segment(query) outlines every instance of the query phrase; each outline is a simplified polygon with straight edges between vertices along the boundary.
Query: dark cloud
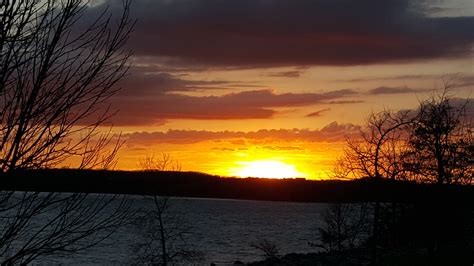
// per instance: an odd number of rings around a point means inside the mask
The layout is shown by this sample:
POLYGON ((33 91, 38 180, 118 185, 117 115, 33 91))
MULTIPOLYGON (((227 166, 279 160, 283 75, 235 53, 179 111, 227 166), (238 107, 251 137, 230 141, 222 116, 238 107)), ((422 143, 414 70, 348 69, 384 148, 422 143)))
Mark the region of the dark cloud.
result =
POLYGON ((474 84, 474 75, 470 74, 454 73, 445 73, 440 75, 418 74, 396 75, 394 76, 364 77, 349 79, 339 79, 333 81, 340 82, 361 82, 384 81, 393 81, 416 80, 429 80, 433 81, 438 80, 445 80, 449 81, 455 87, 460 87, 469 86, 474 84))
POLYGON ((278 94, 271 90, 256 90, 231 93, 220 96, 193 96, 181 94, 169 93, 156 94, 152 97, 139 95, 135 96, 131 95, 120 95, 116 96, 111 100, 114 107, 119 109, 117 123, 135 125, 140 124, 144 125, 155 124, 168 119, 200 119, 205 120, 218 119, 222 120, 231 119, 247 119, 270 118, 274 116, 277 112, 272 108, 283 107, 296 107, 307 106, 321 103, 329 100, 342 98, 355 94, 353 90, 346 89, 342 90, 334 91, 323 93, 288 93, 278 94))
POLYGON ((325 102, 328 104, 349 104, 362 103, 365 101, 359 100, 334 100, 336 101, 331 101, 325 102))
POLYGON ((409 88, 407 87, 389 87, 381 86, 383 87, 379 87, 369 90, 369 94, 377 95, 382 94, 395 94, 412 93, 425 91, 425 90, 409 88))
POLYGON ((300 77, 302 71, 285 71, 281 72, 272 72, 267 74, 266 76, 271 77, 279 77, 292 78, 296 78, 300 77))
MULTIPOLYGON (((426 14, 434 6, 429 6, 428 1, 404 0, 338 0, 297 0, 198 0, 139 0, 133 2, 132 12, 139 20, 130 39, 129 45, 137 56, 158 57, 166 61, 166 65, 193 65, 226 67, 230 66, 243 67, 321 65, 353 65, 408 61, 437 58, 458 58, 472 55, 474 17, 433 17, 426 14)), ((121 0, 108 0, 112 8, 119 8, 121 0)), ((87 10, 91 13, 100 13, 101 6, 87 10)))
MULTIPOLYGON (((349 79, 345 79, 333 80, 339 82, 361 82, 384 81, 394 81, 417 80, 444 81, 452 88, 462 88, 467 87, 474 86, 474 75, 465 73, 447 73, 440 75, 424 75, 422 74, 386 76, 374 77, 365 77, 349 79)), ((381 87, 370 90, 374 93, 378 91, 383 92, 387 91, 391 91, 390 93, 418 92, 427 91, 422 89, 411 89, 404 87, 394 88, 381 87)))
MULTIPOLYGON (((463 122, 467 122, 467 126, 472 128, 473 126, 472 122, 474 121, 474 100, 469 98, 461 98, 452 96, 449 96, 449 90, 448 93, 448 97, 450 107, 457 113, 461 115, 463 122)), ((443 92, 438 91, 434 90, 436 91, 431 91, 432 95, 421 101, 428 100, 424 103, 428 103, 433 101, 439 101, 440 97, 445 97, 441 96, 443 92)), ((415 109, 402 109, 401 112, 409 112, 413 115, 416 115, 419 111, 419 106, 415 109)))
POLYGON ((474 120, 474 101, 473 99, 459 98, 452 98, 450 101, 451 106, 455 107, 459 110, 463 110, 465 118, 469 121, 471 127, 473 126, 472 124, 474 120))
POLYGON ((401 75, 391 76, 371 77, 365 77, 349 79, 342 79, 336 80, 334 81, 343 82, 359 82, 380 81, 390 81, 397 80, 395 81, 402 80, 406 80, 411 79, 409 80, 418 79, 434 79, 442 77, 439 75, 423 75, 419 74, 417 75, 401 75))
POLYGON ((324 108, 326 109, 322 109, 315 112, 310 113, 304 116, 307 117, 320 117, 324 111, 325 112, 326 112, 330 110, 330 108, 324 108))
POLYGON ((188 78, 186 74, 180 74, 164 72, 161 72, 159 68, 151 66, 132 66, 128 75, 123 78, 119 84, 123 89, 118 93, 121 95, 133 95, 150 96, 170 92, 185 92, 192 91, 215 90, 229 89, 239 87, 258 87, 254 84, 244 83, 238 81, 226 80, 192 80, 188 78))
POLYGON ((170 91, 190 91, 203 90, 211 88, 217 89, 229 84, 231 82, 223 81, 199 81, 182 79, 181 77, 168 73, 156 73, 131 73, 131 75, 124 78, 120 85, 125 88, 134 88, 122 90, 122 93, 129 93, 136 94, 138 89, 143 96, 170 91))
POLYGON ((343 141, 346 136, 354 136, 358 135, 360 131, 360 127, 352 124, 340 124, 333 122, 319 130, 301 129, 278 129, 270 130, 264 129, 256 131, 245 132, 241 131, 225 131, 171 130, 164 132, 141 132, 129 133, 124 135, 128 145, 132 146, 137 145, 150 145, 162 143, 188 144, 206 141, 225 140, 229 140, 235 145, 242 145, 246 143, 245 140, 280 140, 325 141, 330 142, 343 141))
POLYGON ((474 87, 474 75, 465 75, 467 76, 462 76, 453 80, 453 84, 452 87, 455 88, 474 87))

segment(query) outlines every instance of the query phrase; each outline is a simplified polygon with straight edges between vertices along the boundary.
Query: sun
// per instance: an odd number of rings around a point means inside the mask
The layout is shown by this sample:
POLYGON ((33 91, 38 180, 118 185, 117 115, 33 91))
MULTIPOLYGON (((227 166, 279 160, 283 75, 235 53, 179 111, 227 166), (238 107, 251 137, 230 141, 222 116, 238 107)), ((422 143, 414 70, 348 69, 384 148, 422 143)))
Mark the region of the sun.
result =
POLYGON ((294 165, 288 164, 280 161, 274 160, 256 160, 258 161, 244 162, 237 163, 243 166, 236 168, 233 172, 233 176, 246 177, 272 178, 291 178, 306 177, 306 174, 300 172, 296 169, 294 165))

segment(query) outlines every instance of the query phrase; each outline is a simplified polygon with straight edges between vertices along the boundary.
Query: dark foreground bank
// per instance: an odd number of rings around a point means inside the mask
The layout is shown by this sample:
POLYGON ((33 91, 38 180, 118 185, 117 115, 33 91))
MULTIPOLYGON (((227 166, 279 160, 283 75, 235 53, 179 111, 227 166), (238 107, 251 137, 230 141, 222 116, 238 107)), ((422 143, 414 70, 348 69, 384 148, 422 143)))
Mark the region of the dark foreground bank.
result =
MULTIPOLYGON (((254 262, 247 264, 250 266, 331 266, 335 265, 340 266, 349 266, 370 265, 372 264, 370 256, 367 251, 362 249, 355 249, 349 251, 328 253, 324 252, 320 253, 315 253, 299 254, 293 253, 285 255, 279 258, 269 258, 262 261, 254 262)), ((381 253, 376 265, 392 266, 407 265, 427 266, 462 265, 471 265, 473 257, 466 250, 458 251, 445 252, 431 256, 425 251, 421 249, 416 250, 405 249, 390 251, 381 253)))

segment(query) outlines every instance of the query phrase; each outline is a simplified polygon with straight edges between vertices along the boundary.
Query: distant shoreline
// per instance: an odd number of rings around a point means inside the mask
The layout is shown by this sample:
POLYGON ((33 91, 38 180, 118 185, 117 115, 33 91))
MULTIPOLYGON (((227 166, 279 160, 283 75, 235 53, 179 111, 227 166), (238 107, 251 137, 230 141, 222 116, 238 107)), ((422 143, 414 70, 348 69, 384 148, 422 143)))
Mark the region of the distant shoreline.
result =
POLYGON ((30 170, 17 172, 8 178, 1 179, 0 190, 29 191, 101 193, 107 194, 158 195, 181 197, 233 199, 300 202, 364 202, 377 201, 388 202, 393 201, 397 202, 453 201, 471 200, 474 193, 474 186, 419 184, 409 182, 386 180, 375 181, 363 179, 349 181, 333 180, 320 181, 300 179, 232 178, 215 176, 194 172, 179 172, 165 171, 161 172, 86 170, 62 169, 47 169, 43 170, 30 170))

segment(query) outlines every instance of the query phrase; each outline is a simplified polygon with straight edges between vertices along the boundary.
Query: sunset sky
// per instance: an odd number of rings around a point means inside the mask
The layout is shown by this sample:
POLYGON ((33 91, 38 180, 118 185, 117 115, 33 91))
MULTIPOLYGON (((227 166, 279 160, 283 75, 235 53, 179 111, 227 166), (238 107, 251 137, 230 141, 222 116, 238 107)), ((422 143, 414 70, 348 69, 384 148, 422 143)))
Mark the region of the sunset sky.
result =
MULTIPOLYGON (((132 16, 138 20, 127 46, 133 53, 129 75, 119 84, 123 89, 110 99, 111 108, 119 111, 111 120, 115 131, 121 131, 126 142, 119 154, 118 169, 139 169, 138 161, 148 154, 168 153, 182 164, 182 170, 203 172, 227 176, 240 175, 253 167, 280 169, 287 167, 297 175, 308 178, 325 178, 330 175, 333 163, 342 150, 345 136, 355 135, 370 112, 385 109, 415 108, 419 100, 429 96, 433 89, 440 87, 443 79, 455 75, 453 94, 458 98, 472 98, 474 90, 474 4, 473 0, 431 1, 387 0, 320 0, 138 0, 132 2, 132 16)), ((95 1, 87 11, 92 19, 106 5, 119 13, 121 1, 95 1)))

